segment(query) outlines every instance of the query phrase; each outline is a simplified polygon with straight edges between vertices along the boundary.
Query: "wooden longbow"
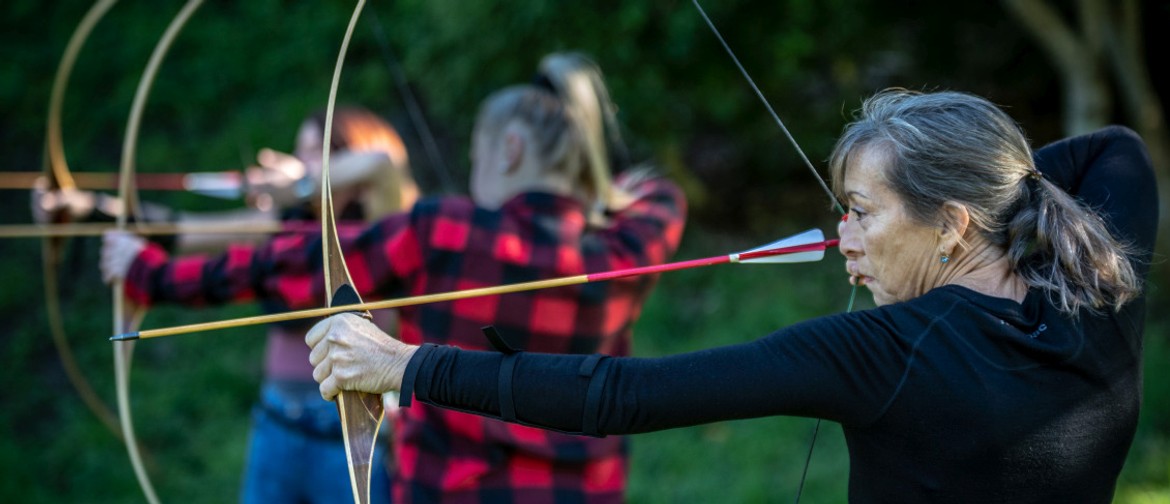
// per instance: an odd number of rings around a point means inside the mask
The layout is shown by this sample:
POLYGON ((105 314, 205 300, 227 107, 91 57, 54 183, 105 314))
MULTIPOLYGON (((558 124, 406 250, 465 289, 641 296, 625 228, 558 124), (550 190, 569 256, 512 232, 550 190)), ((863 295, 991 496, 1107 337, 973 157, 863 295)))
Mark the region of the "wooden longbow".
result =
MULTIPOLYGON (((358 0, 343 39, 333 74, 327 105, 326 119, 323 133, 321 209, 322 226, 324 283, 328 306, 360 303, 361 299, 353 285, 341 251, 340 240, 337 232, 330 179, 329 164, 333 114, 337 90, 346 53, 354 28, 361 14, 366 0, 358 0)), ((351 486, 356 504, 368 504, 374 446, 384 415, 382 399, 379 395, 346 390, 335 398, 341 420, 351 486)), ((370 318, 369 311, 360 314, 370 318)))
MULTIPOLYGON (((47 115, 43 176, 47 182, 46 190, 71 190, 76 188, 76 183, 69 169, 64 150, 61 121, 64 95, 74 66, 81 49, 95 26, 117 1, 115 0, 99 0, 89 9, 73 32, 60 61, 53 81, 47 115)), ((115 436, 122 437, 117 418, 107 404, 98 396, 78 365, 68 339, 64 323, 59 284, 59 269, 65 241, 60 237, 45 236, 42 240, 42 274, 44 286, 44 301, 51 339, 69 381, 87 407, 115 436)), ((55 224, 67 224, 70 218, 68 211, 57 211, 49 220, 55 224)))
MULTIPOLYGON (((129 213, 136 210, 138 203, 133 184, 133 179, 137 141, 142 115, 149 92, 161 63, 175 38, 197 8, 202 4, 202 0, 189 0, 172 21, 156 45, 140 80, 132 105, 124 138, 120 171, 119 197, 125 206, 117 219, 117 228, 123 230, 127 229, 129 213)), ((143 463, 134 429, 129 398, 130 393, 129 376, 134 345, 127 345, 123 342, 114 342, 113 348, 117 397, 120 424, 130 460, 139 484, 148 502, 157 504, 159 500, 143 463)), ((137 327, 146 312, 127 303, 124 294, 124 279, 117 279, 112 284, 114 330, 120 330, 137 327)))

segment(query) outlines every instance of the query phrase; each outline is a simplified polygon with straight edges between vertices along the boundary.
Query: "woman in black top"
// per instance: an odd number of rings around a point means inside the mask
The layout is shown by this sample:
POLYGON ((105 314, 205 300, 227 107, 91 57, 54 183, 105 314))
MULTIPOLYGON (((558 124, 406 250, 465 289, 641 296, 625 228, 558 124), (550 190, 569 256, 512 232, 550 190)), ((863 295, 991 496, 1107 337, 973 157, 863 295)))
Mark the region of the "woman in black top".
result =
POLYGON ((854 502, 1109 502, 1135 431, 1140 403, 1145 276, 1154 244, 1158 204, 1151 164, 1141 140, 1130 130, 1114 127, 1055 143, 1033 154, 1017 124, 990 102, 972 95, 887 90, 867 100, 857 121, 848 126, 829 160, 835 190, 851 209, 839 230, 850 281, 870 288, 878 308, 819 318, 788 327, 753 342, 655 359, 466 352, 450 347, 400 344, 357 316, 341 315, 320 322, 306 337, 323 397, 345 389, 381 392, 400 389, 403 404, 419 401, 562 431, 593 435, 637 433, 723 420, 783 414, 825 418, 842 424, 851 456, 850 500, 854 502))

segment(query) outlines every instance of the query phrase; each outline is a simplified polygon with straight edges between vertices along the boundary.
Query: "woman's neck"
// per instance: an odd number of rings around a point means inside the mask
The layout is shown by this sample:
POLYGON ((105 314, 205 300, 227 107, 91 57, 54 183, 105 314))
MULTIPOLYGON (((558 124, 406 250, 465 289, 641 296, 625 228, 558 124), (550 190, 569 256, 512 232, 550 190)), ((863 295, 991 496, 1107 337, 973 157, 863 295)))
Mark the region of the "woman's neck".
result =
POLYGON ((1010 299, 1022 303, 1027 293, 1027 285, 1021 276, 1016 273, 1009 256, 1002 248, 985 242, 964 250, 960 257, 954 258, 950 267, 945 268, 941 284, 952 284, 959 285, 989 296, 1010 299))

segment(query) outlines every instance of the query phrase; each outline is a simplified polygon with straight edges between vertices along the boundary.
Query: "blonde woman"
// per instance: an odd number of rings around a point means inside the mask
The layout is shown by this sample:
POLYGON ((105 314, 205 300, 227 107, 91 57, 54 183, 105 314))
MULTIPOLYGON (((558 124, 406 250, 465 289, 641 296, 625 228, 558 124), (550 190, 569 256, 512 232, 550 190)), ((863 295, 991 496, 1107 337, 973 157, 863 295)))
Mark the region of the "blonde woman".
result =
MULTIPOLYGON (((612 180, 611 154, 617 147, 612 108, 597 65, 579 54, 553 54, 544 59, 535 83, 512 86, 491 95, 482 104, 472 136, 471 197, 423 198, 409 212, 382 219, 342 246, 356 287, 365 299, 388 298, 580 274, 625 266, 661 264, 673 254, 682 235, 686 207, 680 190, 666 180, 645 176, 641 170, 612 180)), ((626 443, 622 438, 597 439, 557 434, 421 404, 398 410, 393 431, 397 468, 393 481, 393 502, 617 502, 623 500, 628 462, 626 443)), ((506 344, 532 351, 583 354, 629 355, 633 326, 654 281, 635 279, 599 284, 402 308, 400 337, 406 342, 451 344, 473 349, 491 348, 479 328, 492 324, 506 344)), ((278 301, 282 309, 315 306, 323 298, 318 241, 305 238, 270 243, 254 249, 230 266, 249 276, 250 282, 229 285, 227 294, 234 298, 258 297, 278 301), (313 286, 311 296, 283 296, 280 285, 303 283, 313 286)), ((133 267, 129 279, 150 277, 152 269, 133 267)), ((332 477, 344 482, 344 471, 332 477)))

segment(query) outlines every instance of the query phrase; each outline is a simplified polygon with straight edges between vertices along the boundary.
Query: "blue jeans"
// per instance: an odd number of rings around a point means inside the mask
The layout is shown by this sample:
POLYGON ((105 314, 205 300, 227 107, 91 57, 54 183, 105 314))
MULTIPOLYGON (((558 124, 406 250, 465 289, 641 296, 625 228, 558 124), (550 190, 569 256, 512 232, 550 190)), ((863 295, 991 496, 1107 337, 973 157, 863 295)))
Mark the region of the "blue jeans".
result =
MULTIPOLYGON (((353 504, 353 499, 339 417, 334 403, 322 400, 313 387, 312 394, 293 394, 267 383, 261 390, 261 403, 253 411, 253 423, 240 501, 245 504, 293 503, 318 504, 353 504)), ((389 479, 384 462, 386 454, 384 443, 379 442, 375 448, 374 467, 371 474, 370 503, 388 504, 390 500, 389 479)))

